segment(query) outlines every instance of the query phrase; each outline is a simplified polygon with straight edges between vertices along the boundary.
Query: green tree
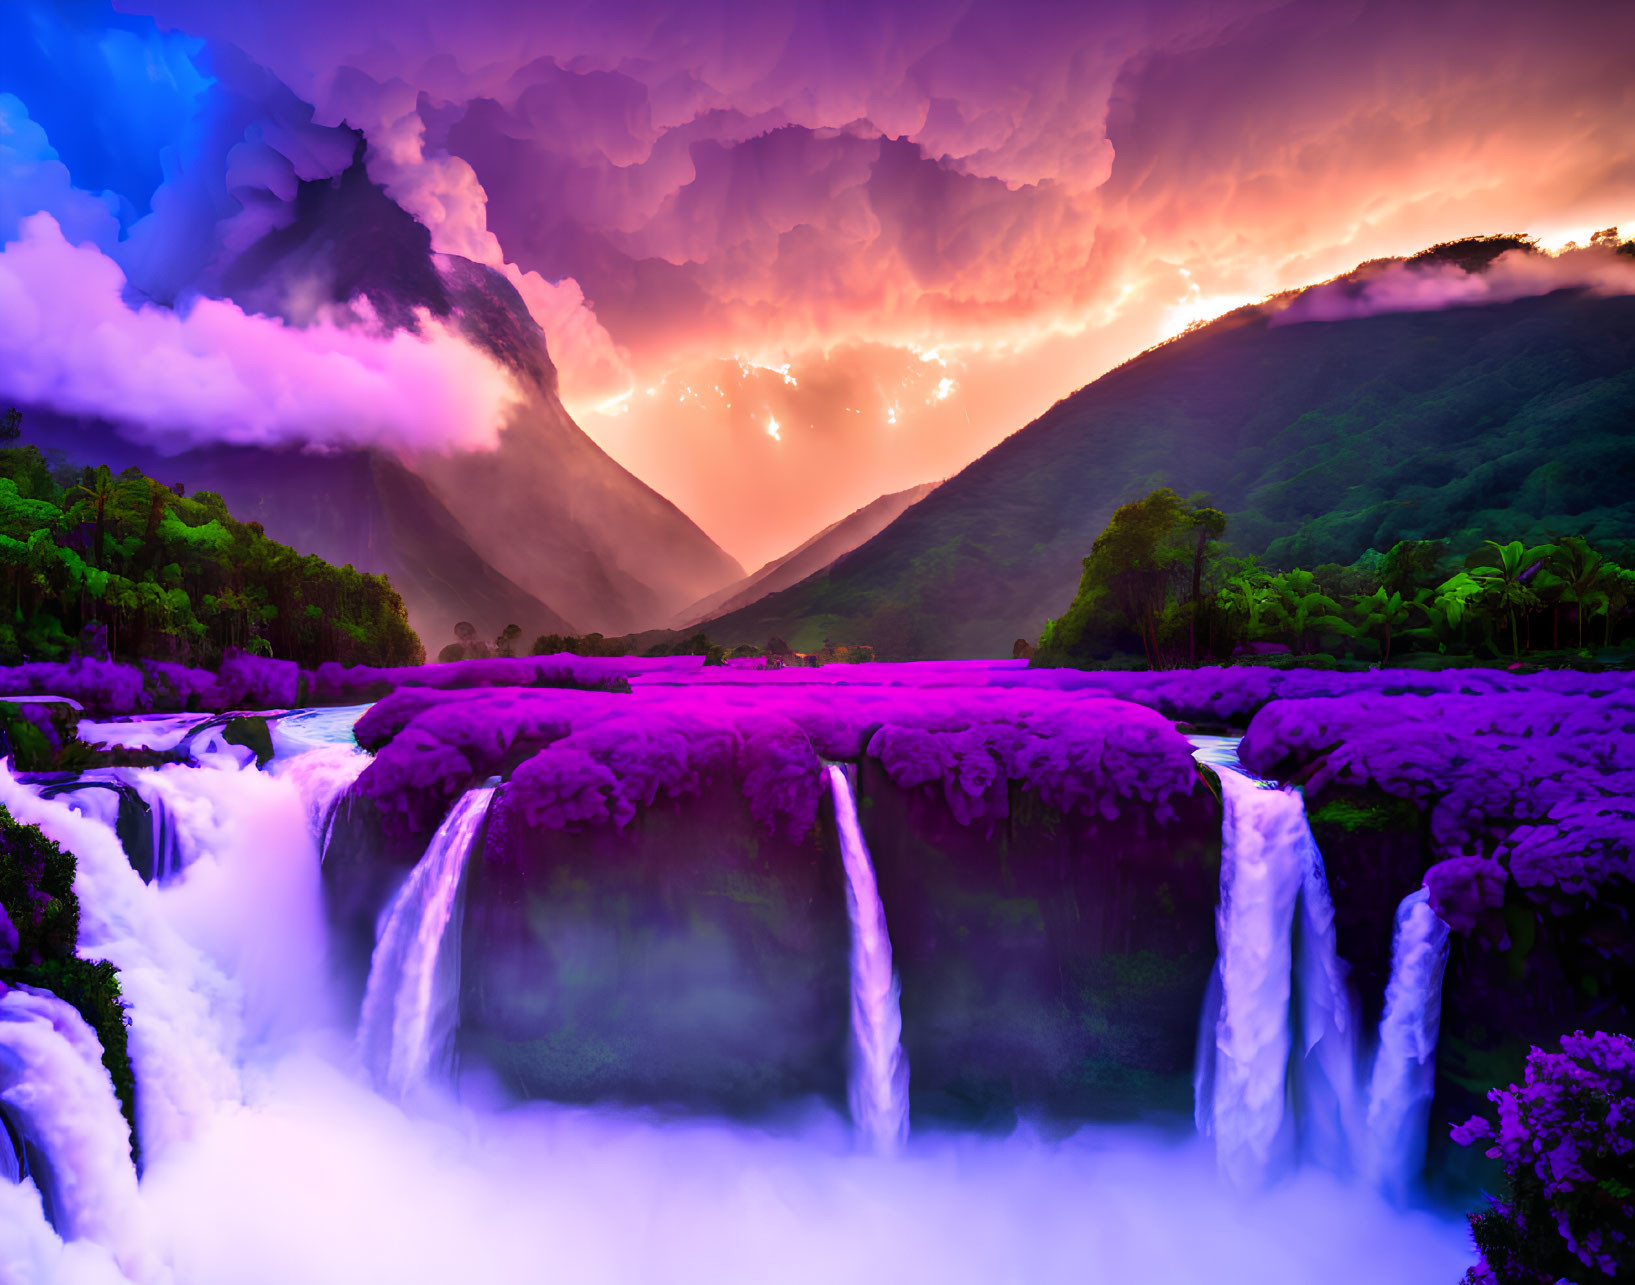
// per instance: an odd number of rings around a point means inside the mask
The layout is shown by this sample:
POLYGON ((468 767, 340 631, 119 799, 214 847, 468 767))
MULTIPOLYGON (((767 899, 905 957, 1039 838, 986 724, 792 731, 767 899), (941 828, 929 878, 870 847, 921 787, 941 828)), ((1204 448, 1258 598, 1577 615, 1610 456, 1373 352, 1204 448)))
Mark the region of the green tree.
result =
POLYGON ((1490 540, 1485 542, 1493 551, 1491 563, 1478 565, 1469 569, 1469 574, 1483 589, 1482 602, 1492 610, 1505 615, 1510 626, 1513 658, 1520 659, 1520 644, 1516 612, 1527 610, 1539 602, 1538 594, 1527 581, 1555 554, 1555 546, 1548 545, 1526 548, 1520 540, 1501 544, 1490 540))
POLYGON ((1371 595, 1357 597, 1352 604, 1357 634, 1371 634, 1377 630, 1381 636, 1381 663, 1388 663, 1391 655, 1394 633, 1407 625, 1415 613, 1426 613, 1430 590, 1417 590, 1410 598, 1404 598, 1401 592, 1388 592, 1383 585, 1371 595))
POLYGON ((1561 598, 1576 605, 1578 648, 1583 649, 1585 619, 1592 605, 1604 603, 1609 582, 1616 577, 1617 569, 1590 546, 1588 542, 1579 536, 1568 536, 1558 539, 1552 565, 1560 590, 1561 598))
POLYGON ((1196 658, 1198 620, 1210 557, 1227 524, 1223 513, 1207 507, 1199 496, 1184 501, 1170 488, 1162 488, 1117 509, 1085 558, 1078 592, 1062 617, 1048 623, 1040 638, 1040 651, 1065 655, 1080 654, 1103 643, 1122 626, 1137 638, 1150 667, 1159 668, 1166 661, 1160 625, 1185 619, 1188 658, 1196 658))

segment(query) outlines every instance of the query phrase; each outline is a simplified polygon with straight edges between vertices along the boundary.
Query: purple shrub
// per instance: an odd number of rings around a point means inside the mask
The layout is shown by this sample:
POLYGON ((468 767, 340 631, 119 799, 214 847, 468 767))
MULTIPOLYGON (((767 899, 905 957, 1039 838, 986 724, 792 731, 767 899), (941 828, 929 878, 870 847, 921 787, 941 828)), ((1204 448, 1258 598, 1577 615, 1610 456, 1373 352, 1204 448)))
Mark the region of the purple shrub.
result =
POLYGON ((917 688, 877 682, 739 682, 731 670, 732 681, 638 681, 631 695, 509 688, 439 693, 404 688, 378 703, 357 725, 358 742, 378 753, 354 789, 412 831, 424 831, 459 790, 488 775, 511 773, 510 808, 531 828, 625 827, 639 810, 664 800, 698 797, 710 783, 732 781, 765 829, 797 839, 811 829, 822 793, 819 760, 877 757, 896 785, 937 788, 960 824, 990 823, 1007 816, 1011 783, 1021 784, 1058 811, 1113 818, 1131 802, 1150 808, 1160 821, 1172 816, 1174 796, 1190 794, 1197 778, 1188 745, 1167 720, 1150 710, 1100 695, 978 686, 917 688))
POLYGON ((1471 1215, 1472 1234, 1482 1259, 1466 1276, 1466 1285, 1554 1285, 1559 1281, 1627 1281, 1635 1277, 1635 1042, 1620 1034, 1579 1032, 1562 1038, 1560 1054, 1533 1048, 1528 1056, 1522 1084, 1489 1092, 1497 1120, 1476 1116, 1451 1130, 1454 1141, 1465 1146, 1489 1140, 1487 1155, 1503 1165, 1507 1188, 1501 1197, 1490 1197, 1488 1210, 1471 1215))

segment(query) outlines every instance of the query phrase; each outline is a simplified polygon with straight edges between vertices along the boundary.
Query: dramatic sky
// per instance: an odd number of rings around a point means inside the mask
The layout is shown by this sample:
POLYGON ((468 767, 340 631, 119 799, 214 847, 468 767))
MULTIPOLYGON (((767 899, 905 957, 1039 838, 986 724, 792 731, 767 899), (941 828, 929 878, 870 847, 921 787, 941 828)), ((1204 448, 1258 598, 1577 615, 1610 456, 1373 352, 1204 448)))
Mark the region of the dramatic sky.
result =
POLYGON ((1067 3, 475 0, 118 0, 6 1, 0 16, 0 231, 0 363, 30 343, 31 395, 92 410, 122 396, 201 434, 212 416, 236 417, 238 438, 483 443, 507 397, 504 379, 435 327, 410 343, 354 333, 356 318, 312 317, 304 330, 188 299, 210 293, 213 266, 286 218, 295 181, 338 174, 361 130, 369 174, 432 232, 434 248, 486 262, 510 274, 546 331, 570 411, 612 455, 676 502, 747 566, 775 555, 879 493, 946 476, 1084 382, 1197 319, 1380 258, 1472 233, 1526 230, 1552 246, 1635 218, 1635 4, 1275 2, 1067 3), (76 338, 77 317, 125 306, 136 319, 76 338), (43 339, 79 352, 71 369, 42 359, 43 339), (323 386, 338 399, 314 408, 299 391, 323 386), (42 282, 75 281, 54 303, 42 282))

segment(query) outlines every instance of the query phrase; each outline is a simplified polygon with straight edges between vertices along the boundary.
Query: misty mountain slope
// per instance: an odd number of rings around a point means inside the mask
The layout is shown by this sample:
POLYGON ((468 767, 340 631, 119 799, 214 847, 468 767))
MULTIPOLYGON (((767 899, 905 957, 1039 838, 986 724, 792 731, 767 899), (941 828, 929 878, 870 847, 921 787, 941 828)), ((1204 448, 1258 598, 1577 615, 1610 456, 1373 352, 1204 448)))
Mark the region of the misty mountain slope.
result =
POLYGON ((108 463, 115 471, 134 465, 162 481, 220 493, 241 521, 260 523, 271 537, 334 563, 388 575, 408 608, 411 624, 432 654, 452 637, 457 620, 470 620, 487 636, 514 622, 536 632, 574 631, 571 622, 496 571, 472 547, 461 526, 418 477, 389 455, 358 451, 326 453, 210 445, 170 456, 126 438, 106 423, 63 416, 47 410, 29 410, 24 419, 24 440, 63 451, 73 463, 108 463))
POLYGON ((1635 298, 1566 290, 1509 303, 1277 325, 1263 309, 1247 308, 1137 358, 1057 404, 915 505, 873 539, 805 582, 705 625, 717 642, 761 642, 776 632, 800 648, 822 640, 864 641, 891 656, 1007 654, 1015 636, 1030 636, 1071 600, 1083 557, 1115 507, 1158 486, 1209 492, 1230 517, 1229 542, 1276 564, 1346 561, 1404 538, 1450 537, 1462 543, 1574 530, 1603 541, 1635 536, 1635 298))
POLYGON ((460 526, 475 550, 501 574, 572 621, 581 629, 616 633, 659 624, 688 602, 742 576, 744 571, 677 508, 624 470, 575 425, 560 403, 544 336, 509 281, 485 267, 453 256, 432 255, 427 231, 371 184, 359 163, 337 181, 302 184, 295 222, 260 239, 223 273, 222 287, 240 305, 301 321, 314 300, 333 305, 365 296, 376 316, 387 325, 413 327, 417 309, 457 320, 463 335, 508 366, 524 395, 501 434, 498 450, 422 457, 411 465, 460 526))
POLYGON ((792 551, 768 563, 749 576, 694 603, 675 618, 673 629, 684 629, 705 620, 744 608, 772 593, 788 588, 818 571, 872 537, 936 488, 937 483, 927 483, 898 492, 884 495, 814 535, 792 551))

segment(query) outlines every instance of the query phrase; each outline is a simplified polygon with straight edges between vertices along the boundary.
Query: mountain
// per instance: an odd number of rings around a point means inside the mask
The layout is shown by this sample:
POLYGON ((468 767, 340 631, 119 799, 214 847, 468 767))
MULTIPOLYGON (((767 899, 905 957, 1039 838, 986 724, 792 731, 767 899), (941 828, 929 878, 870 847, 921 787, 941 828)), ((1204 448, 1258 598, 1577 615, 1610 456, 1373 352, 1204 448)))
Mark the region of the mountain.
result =
POLYGON ((788 588, 832 563, 837 558, 870 539, 902 513, 934 490, 937 483, 928 483, 883 496, 824 529, 787 554, 768 563, 749 576, 695 602, 676 616, 671 627, 681 631, 708 619, 742 609, 775 592, 788 588))
POLYGON ((402 459, 382 450, 311 451, 205 446, 172 455, 118 440, 108 426, 28 408, 29 440, 66 449, 74 463, 135 463, 161 477, 222 493, 235 512, 262 522, 270 537, 331 561, 390 574, 430 652, 452 638, 454 622, 468 619, 489 636, 516 622, 526 633, 602 631, 611 634, 660 625, 686 604, 742 576, 744 570, 673 505, 623 469, 582 433, 563 408, 544 336, 509 281, 484 265, 431 252, 429 233, 369 180, 360 161, 337 180, 302 183, 294 222, 263 237, 221 270, 215 291, 247 309, 302 323, 316 302, 343 305, 364 297, 380 325, 414 329, 421 311, 445 320, 507 367, 523 394, 494 450, 402 459))
POLYGON ((801 650, 823 638, 870 643, 890 657, 1008 655, 1017 636, 1032 637, 1072 599, 1083 558, 1115 507, 1166 484, 1184 495, 1205 490, 1229 516, 1228 540, 1239 552, 1262 554, 1274 566, 1344 562, 1407 538, 1449 538, 1463 544, 1574 531, 1601 542, 1635 539, 1635 298, 1566 289, 1509 302, 1323 321, 1279 322, 1285 300, 1239 310, 1134 359, 1059 403, 948 481, 866 543, 795 586, 705 623, 712 639, 730 645, 780 635, 801 650))
POLYGON ((316 553, 330 563, 387 575, 403 600, 414 628, 434 656, 438 646, 452 638, 456 620, 471 620, 489 637, 513 622, 547 633, 571 627, 558 613, 495 570, 472 546, 460 524, 415 473, 386 453, 353 451, 332 454, 210 445, 170 456, 124 438, 113 425, 61 416, 46 410, 31 410, 24 418, 24 434, 28 441, 64 450, 74 463, 107 464, 117 472, 133 466, 167 483, 181 483, 188 492, 212 491, 221 495, 239 520, 260 523, 268 535, 305 553, 316 553))

